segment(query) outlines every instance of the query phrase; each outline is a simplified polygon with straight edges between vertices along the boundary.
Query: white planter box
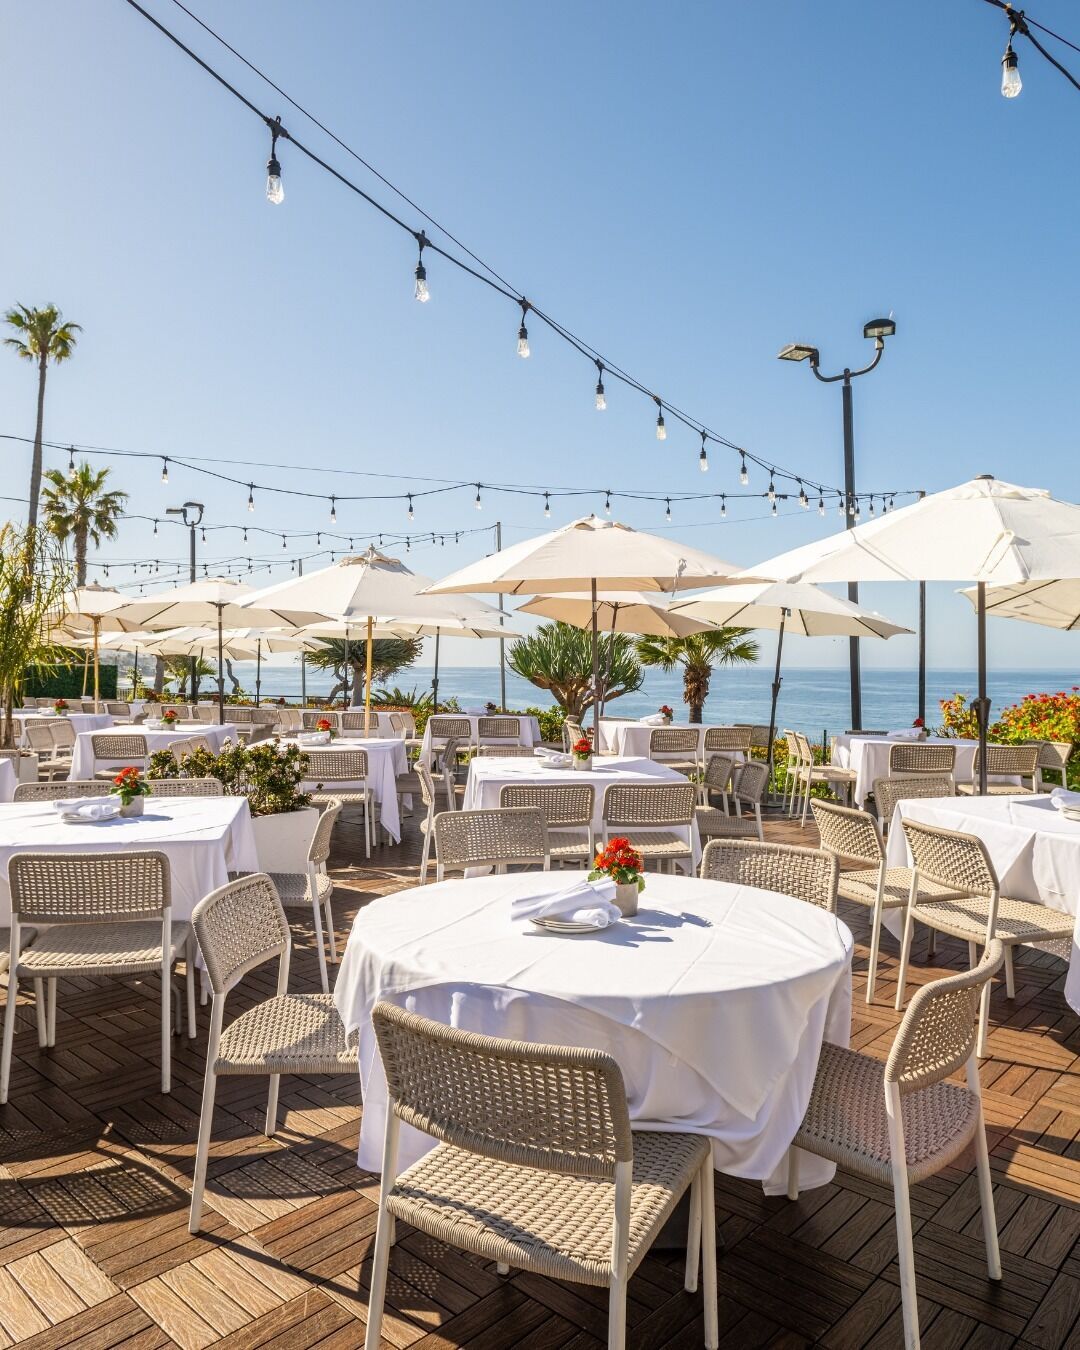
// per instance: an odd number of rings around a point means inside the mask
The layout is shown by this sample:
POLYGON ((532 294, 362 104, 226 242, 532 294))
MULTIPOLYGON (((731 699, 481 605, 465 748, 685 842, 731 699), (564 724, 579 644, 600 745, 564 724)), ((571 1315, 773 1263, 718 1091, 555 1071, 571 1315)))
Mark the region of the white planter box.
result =
POLYGON ((252 822, 260 871, 280 873, 306 873, 308 851, 319 813, 317 807, 307 807, 298 811, 255 817, 252 822))

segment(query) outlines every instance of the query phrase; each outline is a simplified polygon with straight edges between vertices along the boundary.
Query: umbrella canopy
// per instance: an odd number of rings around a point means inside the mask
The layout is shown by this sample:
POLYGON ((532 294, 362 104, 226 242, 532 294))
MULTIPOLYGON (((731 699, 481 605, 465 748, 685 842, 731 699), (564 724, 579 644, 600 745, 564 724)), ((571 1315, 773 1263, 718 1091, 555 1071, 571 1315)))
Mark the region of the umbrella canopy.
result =
MULTIPOLYGON (((714 628, 714 623, 676 611, 676 606, 665 597, 656 592, 605 592, 597 592, 595 609, 599 628, 606 632, 681 637, 714 628)), ((582 628, 591 627, 594 606, 590 591, 580 591, 537 596, 518 608, 516 612, 541 616, 582 628)))
MULTIPOLYGON (((1080 578, 1061 579, 988 587, 985 596, 985 607, 987 616, 1009 618, 1062 630, 1080 629, 1080 578)), ((974 606, 978 604, 977 587, 960 591, 974 606)))
MULTIPOLYGON (((218 655, 218 636, 216 628, 204 626, 187 626, 149 634, 144 648, 148 655, 178 657, 193 657, 197 659, 216 659, 218 655)), ((228 660, 254 660, 256 656, 255 641, 248 642, 234 638, 227 632, 222 632, 221 655, 228 660)))
POLYGON ((745 571, 742 578, 809 582, 912 580, 975 581, 978 618, 978 695, 973 705, 979 722, 981 792, 986 790, 986 738, 990 706, 986 691, 985 602, 987 585, 1080 577, 1080 506, 1054 499, 1046 490, 1018 486, 985 476, 927 497, 876 520, 781 555, 745 571))
POLYGON ((71 635, 88 634, 93 651, 94 673, 94 700, 100 698, 100 665, 98 653, 101 634, 105 632, 124 632, 136 629, 141 625, 132 621, 122 613, 129 600, 117 590, 92 583, 77 588, 66 596, 60 613, 49 618, 52 640, 63 641, 71 635))

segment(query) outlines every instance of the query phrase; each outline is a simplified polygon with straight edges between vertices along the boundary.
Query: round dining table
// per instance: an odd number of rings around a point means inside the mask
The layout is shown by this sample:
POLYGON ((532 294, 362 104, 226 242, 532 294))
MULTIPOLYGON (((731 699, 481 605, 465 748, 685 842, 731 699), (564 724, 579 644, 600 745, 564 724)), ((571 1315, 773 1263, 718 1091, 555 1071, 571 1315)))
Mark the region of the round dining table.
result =
MULTIPOLYGON (((545 896, 566 887, 563 873, 526 872, 426 885, 376 900, 357 914, 338 973, 334 1002, 350 1035, 357 1031, 364 1108, 359 1151, 360 1168, 380 1171, 387 1091, 371 1022, 372 1007, 382 999, 459 1029, 534 1042, 603 1049, 614 1056, 624 1075, 631 1119, 638 1129, 703 1133, 711 1138, 715 1168, 735 1176, 761 1180, 770 1194, 785 1191, 787 1152, 807 1107, 822 1042, 849 1043, 852 934, 836 915, 780 894, 732 884, 649 872, 637 916, 585 935, 561 936, 510 918, 513 900, 545 896)), ((400 1166, 408 1166, 434 1145, 432 1140, 403 1124, 400 1137, 400 1166)), ((799 1179, 807 1187, 831 1181, 833 1164, 804 1154, 799 1179)))

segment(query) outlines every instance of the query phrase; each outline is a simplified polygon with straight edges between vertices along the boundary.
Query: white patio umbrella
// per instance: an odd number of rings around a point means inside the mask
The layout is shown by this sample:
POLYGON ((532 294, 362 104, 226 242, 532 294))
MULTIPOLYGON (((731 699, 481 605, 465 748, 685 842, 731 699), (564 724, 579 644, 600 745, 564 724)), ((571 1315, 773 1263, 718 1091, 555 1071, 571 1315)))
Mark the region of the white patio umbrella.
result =
POLYGON ((106 588, 93 582, 77 588, 65 596, 62 611, 50 618, 50 627, 54 635, 61 640, 70 634, 86 633, 90 636, 94 667, 94 701, 100 697, 100 667, 98 651, 101 634, 105 632, 126 632, 140 627, 121 612, 130 600, 114 588, 106 588))
POLYGON ((598 716, 599 678, 597 605, 599 591, 676 592, 715 584, 738 569, 714 556, 669 539, 635 530, 628 526, 593 516, 582 518, 556 530, 509 547, 448 576, 430 588, 431 595, 458 592, 519 594, 544 594, 588 592, 594 612, 591 619, 593 646, 594 726, 598 716))
POLYGON ((223 628, 250 626, 295 628, 327 617, 327 611, 322 606, 279 603, 256 608, 247 603, 241 609, 241 603, 253 594, 253 588, 230 578, 207 578, 187 585, 172 588, 156 595, 129 601, 124 606, 123 617, 138 626, 153 630, 190 626, 215 625, 218 637, 218 682, 219 722, 224 723, 223 628))
MULTIPOLYGON (((248 627, 224 630, 223 636, 226 643, 233 643, 249 648, 254 647, 254 658, 256 663, 255 706, 259 707, 261 699, 261 664, 264 651, 270 655, 306 653, 319 649, 323 643, 301 637, 299 629, 287 631, 277 628, 260 628, 248 627)), ((252 656, 240 656, 229 659, 252 659, 252 656)))
POLYGON ((777 705, 782 681, 781 662, 785 630, 804 636, 853 636, 885 639, 912 631, 881 616, 830 594, 809 583, 734 583, 698 593, 672 605, 673 615, 711 620, 716 625, 775 630, 778 634, 768 737, 770 768, 772 764, 777 705))
MULTIPOLYGON (((353 629, 363 627, 366 633, 365 728, 370 725, 370 694, 374 624, 390 616, 405 621, 411 618, 421 622, 444 609, 449 618, 453 610, 418 593, 431 584, 431 579, 414 573, 400 560, 385 555, 372 547, 364 555, 344 557, 329 567, 281 582, 251 594, 244 603, 253 607, 286 606, 317 608, 322 614, 309 622, 340 621, 347 642, 353 629)), ((346 661, 346 701, 348 694, 348 665, 346 661)))
POLYGON ((1013 485, 986 475, 930 496, 881 518, 789 552, 745 570, 741 579, 824 582, 851 581, 975 581, 978 622, 978 695, 974 704, 979 723, 981 792, 986 788, 986 739, 990 705, 986 692, 985 618, 987 585, 1080 578, 1080 506, 1052 498, 1047 491, 1013 485))
MULTIPOLYGON (((1080 630, 1080 578, 1060 579, 987 587, 985 604, 987 616, 1013 619, 1061 630, 1080 630)), ((978 601, 977 588, 968 588, 959 592, 977 606, 978 601)))

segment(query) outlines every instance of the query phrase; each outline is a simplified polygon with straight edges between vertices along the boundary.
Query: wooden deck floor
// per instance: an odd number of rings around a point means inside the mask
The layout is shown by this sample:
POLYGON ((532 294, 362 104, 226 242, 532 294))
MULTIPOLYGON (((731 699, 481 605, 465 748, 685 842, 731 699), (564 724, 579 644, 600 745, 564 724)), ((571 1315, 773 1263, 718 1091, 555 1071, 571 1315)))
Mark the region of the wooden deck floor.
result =
MULTIPOLYGON (((266 1080, 223 1079, 219 1088, 204 1234, 191 1239, 186 1226, 207 1017, 198 1042, 176 1041, 172 1095, 159 1094, 156 1009, 151 984, 136 980, 63 985, 58 1008, 56 1050, 38 1051, 29 1001, 21 1004, 11 1100, 0 1112, 0 1348, 205 1347, 357 1347, 363 1341, 368 1257, 374 1234, 374 1179, 356 1169, 355 1152, 361 1108, 359 1085, 342 1078, 283 1081, 284 1125, 274 1142, 260 1134, 266 1080)), ((1080 1345, 1080 1034, 1062 996, 1064 965, 1049 957, 1027 956, 1018 963, 1015 1002, 995 990, 989 1057, 982 1066, 1005 1275, 996 1288, 986 1279, 975 1179, 966 1164, 914 1189, 913 1208, 924 1345, 929 1348, 1080 1345)), ((759 1185, 716 1177, 723 1346, 895 1347, 902 1343, 891 1195, 886 1189, 841 1175, 834 1185, 804 1194, 798 1203, 763 1198, 759 1185)), ((403 1349, 582 1350, 605 1343, 605 1295, 521 1274, 501 1280, 490 1265, 406 1231, 394 1251, 384 1345, 403 1349)), ((684 1293, 674 1257, 648 1257, 630 1287, 631 1346, 679 1349, 703 1344, 699 1297, 684 1293)), ((340 944, 359 905, 415 880, 416 838, 364 862, 361 830, 348 823, 337 832, 335 917, 340 944)), ((896 946, 886 939, 878 1000, 871 1009, 863 1002, 866 952, 863 912, 843 907, 857 938, 853 1044, 883 1056, 891 1044, 896 946)), ((932 963, 917 946, 913 979, 930 979, 966 960, 966 950, 946 940, 932 963)), ((298 932, 294 987, 315 988, 318 973, 310 944, 298 932)), ((264 975, 240 987, 233 1011, 273 990, 264 975)), ((771 836, 791 838, 790 826, 769 825, 771 836)))

